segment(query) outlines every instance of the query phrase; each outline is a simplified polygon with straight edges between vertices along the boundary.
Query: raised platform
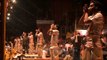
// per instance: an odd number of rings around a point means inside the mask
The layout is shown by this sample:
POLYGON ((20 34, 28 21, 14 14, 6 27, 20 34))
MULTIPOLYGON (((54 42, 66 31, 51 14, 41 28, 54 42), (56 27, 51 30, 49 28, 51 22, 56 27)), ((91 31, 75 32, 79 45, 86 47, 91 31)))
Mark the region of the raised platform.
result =
MULTIPOLYGON (((12 59, 15 60, 53 60, 49 57, 45 58, 38 58, 38 55, 36 54, 24 54, 22 55, 17 55, 17 58, 12 59)), ((59 58, 54 58, 54 60, 64 60, 62 58, 58 59, 59 58)))
POLYGON ((22 59, 25 60, 52 60, 49 58, 24 58, 26 59, 22 59))
MULTIPOLYGON (((22 59, 25 60, 53 60, 50 58, 34 58, 36 59, 30 58, 26 58, 28 59, 22 59)), ((64 60, 61 58, 59 59, 53 59, 56 60, 64 60)))
POLYGON ((39 56, 36 54, 25 54, 24 53, 23 58, 37 58, 39 56))

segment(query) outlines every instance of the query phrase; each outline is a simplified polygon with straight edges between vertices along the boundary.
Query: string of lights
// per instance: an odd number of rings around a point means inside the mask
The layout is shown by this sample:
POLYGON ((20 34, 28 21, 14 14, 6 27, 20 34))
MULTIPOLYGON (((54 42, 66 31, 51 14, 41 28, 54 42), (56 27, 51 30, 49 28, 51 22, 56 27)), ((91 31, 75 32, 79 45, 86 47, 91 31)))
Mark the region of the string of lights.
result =
POLYGON ((9 20, 11 15, 11 11, 16 3, 16 0, 7 0, 6 6, 7 8, 7 14, 6 19, 9 20))

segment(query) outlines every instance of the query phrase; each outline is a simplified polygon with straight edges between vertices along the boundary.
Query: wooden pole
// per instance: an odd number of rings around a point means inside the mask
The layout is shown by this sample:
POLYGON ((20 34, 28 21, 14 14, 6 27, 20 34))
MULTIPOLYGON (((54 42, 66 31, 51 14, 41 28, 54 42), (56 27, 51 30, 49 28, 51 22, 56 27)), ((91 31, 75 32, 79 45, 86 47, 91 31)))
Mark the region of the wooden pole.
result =
MULTIPOLYGON (((4 47, 3 48, 5 54, 5 47, 6 37, 6 11, 7 13, 6 9, 7 11, 6 2, 8 1, 4 0, 3 3, 3 17, 2 15, 3 19, 3 45, 4 47)), ((4 53, 3 56, 3 60, 5 60, 5 55, 4 53)))

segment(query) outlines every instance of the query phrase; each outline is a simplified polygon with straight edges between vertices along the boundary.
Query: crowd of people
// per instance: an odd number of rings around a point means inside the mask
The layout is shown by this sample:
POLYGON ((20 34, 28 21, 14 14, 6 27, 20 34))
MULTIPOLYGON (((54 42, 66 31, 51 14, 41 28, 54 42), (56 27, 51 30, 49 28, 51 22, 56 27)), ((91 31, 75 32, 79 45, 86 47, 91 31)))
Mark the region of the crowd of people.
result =
POLYGON ((107 35, 105 34, 102 35, 101 33, 103 29, 104 19, 102 14, 99 8, 100 8, 100 3, 95 1, 91 1, 89 7, 87 7, 87 3, 84 7, 83 10, 83 16, 81 18, 82 20, 78 23, 84 22, 84 25, 88 25, 87 34, 88 35, 81 36, 79 32, 78 31, 74 31, 73 36, 71 36, 68 40, 67 39, 65 43, 59 43, 59 36, 60 34, 58 28, 57 30, 57 25, 53 23, 54 24, 51 24, 49 29, 47 33, 51 36, 50 42, 46 43, 42 32, 40 28, 36 29, 35 32, 37 33, 33 34, 33 32, 28 33, 28 34, 25 32, 23 32, 21 36, 16 37, 14 40, 14 42, 10 42, 6 44, 6 51, 4 51, 12 56, 10 58, 9 55, 7 55, 8 57, 5 59, 11 59, 17 54, 38 54, 38 58, 44 58, 49 57, 52 59, 50 60, 55 60, 60 58, 60 57, 64 59, 65 60, 96 60, 100 59, 98 60, 103 60, 103 50, 107 51, 107 35), (36 41, 35 43, 34 36, 36 37, 36 41))

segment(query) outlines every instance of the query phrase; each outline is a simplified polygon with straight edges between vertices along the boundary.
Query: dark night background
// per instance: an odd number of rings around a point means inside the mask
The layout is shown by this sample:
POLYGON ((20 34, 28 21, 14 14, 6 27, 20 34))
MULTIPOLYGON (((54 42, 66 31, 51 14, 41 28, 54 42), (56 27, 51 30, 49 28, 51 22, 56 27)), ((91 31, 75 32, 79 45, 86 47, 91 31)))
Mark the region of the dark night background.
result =
MULTIPOLYGON (((20 35, 21 35, 23 31, 30 32, 30 31, 34 31, 37 26, 36 21, 37 20, 54 20, 57 25, 58 23, 58 29, 62 31, 63 30, 70 31, 70 32, 74 30, 74 23, 76 19, 78 21, 82 14, 82 10, 83 6, 85 3, 88 4, 89 4, 90 0, 16 0, 17 2, 17 3, 13 5, 13 9, 11 10, 6 11, 9 12, 10 12, 11 15, 9 20, 7 20, 7 24, 6 28, 7 28, 6 34, 7 32, 7 37, 15 36, 20 35)), ((102 11, 105 16, 107 16, 107 7, 106 9, 107 3, 106 5, 107 0, 99 0, 102 4, 103 8, 102 6, 102 11)))

